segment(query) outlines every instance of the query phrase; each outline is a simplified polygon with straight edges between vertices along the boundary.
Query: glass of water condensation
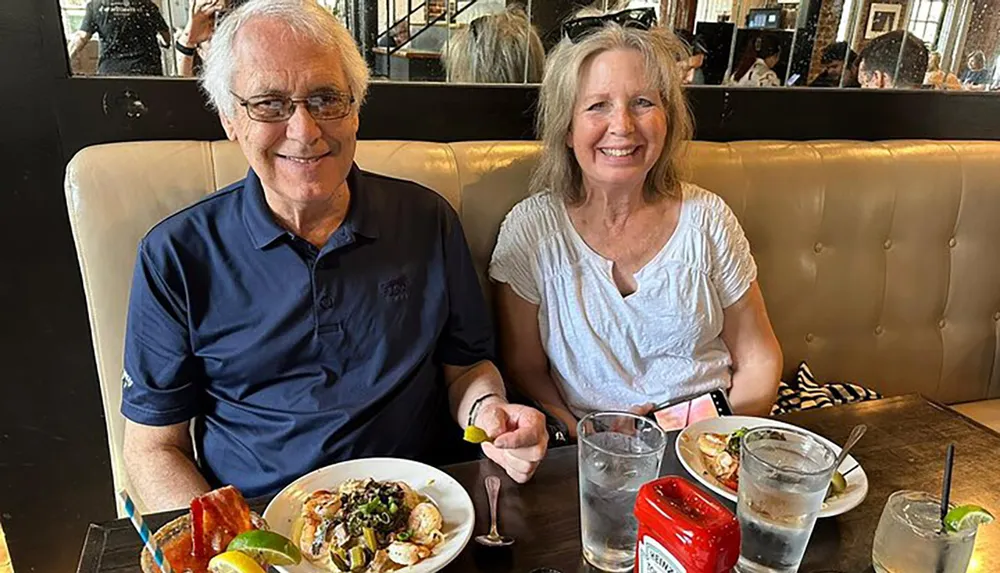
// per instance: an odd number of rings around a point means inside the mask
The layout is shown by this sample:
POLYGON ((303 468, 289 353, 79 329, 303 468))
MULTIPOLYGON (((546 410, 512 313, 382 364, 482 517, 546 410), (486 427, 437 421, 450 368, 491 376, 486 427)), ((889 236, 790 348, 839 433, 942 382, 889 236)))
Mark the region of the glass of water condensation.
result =
POLYGON ((742 437, 737 512, 741 528, 741 548, 737 571, 741 573, 795 573, 798 569, 833 474, 836 455, 832 448, 807 432, 786 428, 763 427, 750 430, 742 437))
POLYGON ((584 557, 592 566, 605 571, 619 572, 632 571, 634 563, 638 524, 633 512, 638 492, 642 485, 657 478, 666 444, 666 433, 653 421, 644 417, 623 413, 593 413, 583 418, 578 425, 579 485, 581 509, 581 532, 584 557))
POLYGON ((912 491, 899 491, 889 496, 876 531, 873 547, 873 564, 877 573, 966 573, 974 548, 977 527, 955 532, 943 532, 940 510, 940 499, 927 493, 912 491))

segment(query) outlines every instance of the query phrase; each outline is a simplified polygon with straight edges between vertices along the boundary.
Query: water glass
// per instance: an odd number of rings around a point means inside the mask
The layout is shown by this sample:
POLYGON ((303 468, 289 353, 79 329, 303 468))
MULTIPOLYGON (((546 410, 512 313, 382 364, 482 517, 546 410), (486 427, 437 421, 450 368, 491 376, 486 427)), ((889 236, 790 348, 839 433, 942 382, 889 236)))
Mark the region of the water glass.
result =
POLYGON ((655 422, 644 417, 623 413, 593 413, 583 418, 578 425, 579 485, 581 511, 581 532, 584 557, 592 566, 605 571, 619 572, 632 571, 634 562, 638 525, 633 512, 638 491, 642 485, 657 478, 666 444, 666 434, 655 422))
POLYGON ((737 515, 741 529, 741 548, 737 571, 741 573, 795 573, 800 564, 835 468, 836 455, 832 448, 809 433, 795 429, 772 427, 762 427, 751 430, 742 438, 740 464, 737 515))
POLYGON ((928 493, 913 491, 898 491, 889 497, 882 514, 875 535, 873 547, 873 564, 877 573, 965 573, 970 562, 975 542, 977 528, 955 532, 943 532, 940 511, 940 499, 928 493))

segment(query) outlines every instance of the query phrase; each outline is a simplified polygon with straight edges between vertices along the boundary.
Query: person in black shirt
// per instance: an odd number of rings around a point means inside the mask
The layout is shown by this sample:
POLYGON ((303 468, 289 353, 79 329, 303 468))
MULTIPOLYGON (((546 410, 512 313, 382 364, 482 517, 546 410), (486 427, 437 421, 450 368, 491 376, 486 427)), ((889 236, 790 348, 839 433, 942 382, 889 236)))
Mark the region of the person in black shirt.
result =
POLYGON ((843 87, 852 88, 860 87, 857 77, 858 54, 849 48, 847 42, 838 42, 828 45, 823 49, 820 62, 823 67, 822 71, 808 86, 821 88, 840 87, 843 77, 843 87))
POLYGON ((98 73, 104 75, 162 75, 162 64, 160 46, 169 47, 171 40, 170 30, 163 18, 158 7, 150 0, 91 0, 86 7, 86 12, 79 31, 74 34, 69 43, 69 55, 71 59, 89 40, 95 32, 100 38, 100 47, 98 73), (157 35, 161 39, 158 46, 157 35))

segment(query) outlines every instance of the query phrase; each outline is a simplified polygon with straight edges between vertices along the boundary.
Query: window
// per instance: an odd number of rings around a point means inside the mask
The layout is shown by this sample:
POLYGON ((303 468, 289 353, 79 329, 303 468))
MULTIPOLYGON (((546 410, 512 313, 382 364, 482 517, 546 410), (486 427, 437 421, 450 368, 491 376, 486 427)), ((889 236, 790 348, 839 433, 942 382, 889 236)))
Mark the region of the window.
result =
POLYGON ((932 50, 936 50, 944 17, 946 12, 947 0, 917 0, 910 6, 908 30, 923 40, 932 50))
POLYGON ((82 23, 86 9, 86 0, 61 0, 60 5, 63 22, 63 29, 67 37, 77 31, 82 23))

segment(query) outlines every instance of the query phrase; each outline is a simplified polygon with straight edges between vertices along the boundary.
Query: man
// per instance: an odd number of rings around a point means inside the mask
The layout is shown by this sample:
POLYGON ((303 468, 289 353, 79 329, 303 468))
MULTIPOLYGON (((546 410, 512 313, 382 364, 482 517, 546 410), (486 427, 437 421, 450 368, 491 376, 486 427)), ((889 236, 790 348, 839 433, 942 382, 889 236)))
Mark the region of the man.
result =
POLYGON ((170 30, 163 18, 158 7, 150 0, 91 0, 87 5, 81 27, 69 40, 68 51, 71 59, 88 43, 92 35, 96 33, 100 39, 98 75, 152 75, 157 76, 162 74, 162 63, 160 47, 169 47, 171 43, 170 30))
POLYGON ((911 33, 902 30, 898 30, 880 36, 869 43, 860 54, 859 80, 863 88, 871 89, 912 88, 920 86, 928 67, 928 50, 922 41, 911 33))
POLYGON ((703 67, 708 50, 700 36, 698 36, 687 30, 681 29, 676 29, 675 33, 684 43, 690 52, 690 56, 682 66, 683 80, 686 85, 704 85, 705 81, 703 67))
POLYGON ((847 42, 836 42, 826 46, 822 52, 820 62, 823 68, 820 74, 808 86, 824 88, 841 86, 851 88, 860 87, 857 77, 858 54, 849 48, 847 42), (843 84, 840 83, 843 77, 843 84))
POLYGON ((354 163, 359 108, 367 89, 368 71, 346 28, 311 0, 253 0, 221 20, 208 51, 202 80, 229 138, 238 142, 251 167, 246 178, 162 221, 140 243, 128 314, 122 411, 126 418, 123 460, 139 496, 154 510, 184 506, 211 487, 233 483, 249 496, 273 493, 297 477, 326 464, 357 457, 389 455, 445 464, 456 457, 462 426, 479 425, 494 439, 481 449, 516 481, 528 481, 548 446, 543 414, 531 408, 507 403, 500 375, 492 363, 493 332, 457 214, 439 195, 416 184, 361 172, 354 163))
POLYGON ((410 34, 408 20, 405 20, 385 32, 378 40, 378 47, 394 48, 402 46, 408 42, 410 34))

